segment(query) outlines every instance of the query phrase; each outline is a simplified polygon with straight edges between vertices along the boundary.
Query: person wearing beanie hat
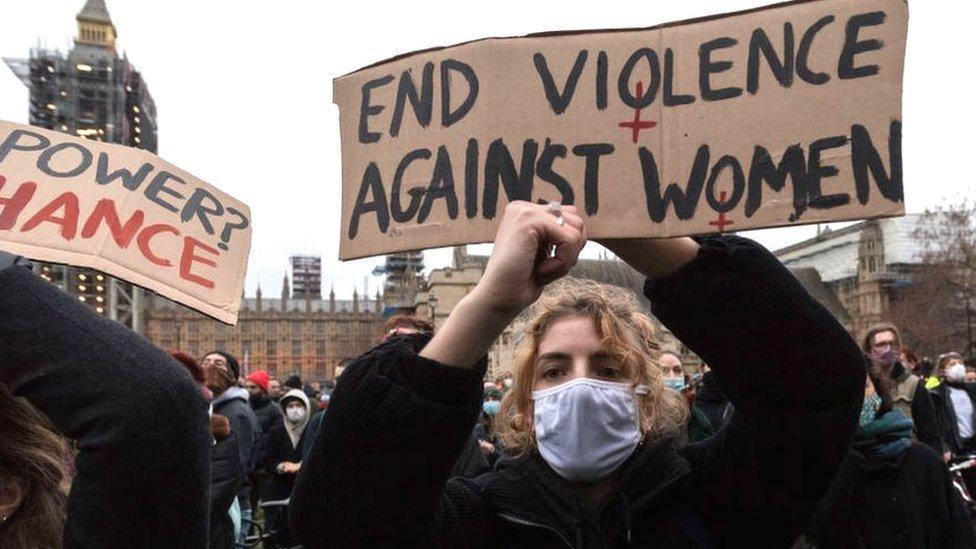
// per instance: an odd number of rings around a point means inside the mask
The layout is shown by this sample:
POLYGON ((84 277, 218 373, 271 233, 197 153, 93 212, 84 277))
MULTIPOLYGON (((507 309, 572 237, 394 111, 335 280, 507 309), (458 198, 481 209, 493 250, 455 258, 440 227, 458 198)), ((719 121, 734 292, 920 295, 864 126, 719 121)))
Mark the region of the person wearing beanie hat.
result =
POLYGON ((267 371, 259 370, 252 373, 246 377, 245 386, 249 394, 249 402, 251 407, 258 419, 262 432, 267 434, 271 428, 281 417, 280 409, 273 403, 269 397, 268 392, 270 377, 267 371))
POLYGON ((214 393, 213 406, 213 413, 227 417, 231 425, 231 430, 236 440, 241 475, 244 479, 238 495, 242 511, 242 518, 251 519, 251 482, 248 477, 255 467, 262 432, 259 420, 249 404, 249 392, 236 385, 240 372, 239 365, 235 357, 222 351, 214 351, 205 355, 201 362, 206 378, 207 387, 214 393))
MULTIPOLYGON (((273 426, 281 421, 281 411, 278 406, 269 396, 270 375, 265 370, 257 370, 246 377, 245 387, 249 394, 249 403, 252 410, 257 417, 262 434, 259 440, 258 448, 264 448, 269 434, 273 426)), ((255 470, 250 474, 250 481, 253 487, 250 495, 252 508, 256 506, 264 484, 269 474, 258 460, 255 470)))

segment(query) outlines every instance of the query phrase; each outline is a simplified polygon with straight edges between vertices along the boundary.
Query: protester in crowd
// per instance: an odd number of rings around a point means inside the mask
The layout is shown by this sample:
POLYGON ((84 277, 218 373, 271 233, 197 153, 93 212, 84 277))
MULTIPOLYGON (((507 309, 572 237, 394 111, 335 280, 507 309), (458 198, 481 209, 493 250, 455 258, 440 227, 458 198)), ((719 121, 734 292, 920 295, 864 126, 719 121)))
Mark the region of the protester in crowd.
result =
MULTIPOLYGON (((271 474, 261 496, 264 501, 282 500, 290 497, 296 476, 301 467, 303 446, 306 435, 306 428, 310 420, 311 409, 309 399, 303 390, 291 389, 282 398, 280 404, 282 418, 271 429, 260 460, 261 466, 271 474)), ((290 543, 285 517, 279 515, 281 511, 277 509, 265 509, 265 525, 272 525, 278 533, 277 543, 290 543)))
POLYGON ((281 417, 280 407, 272 401, 269 395, 270 376, 265 370, 258 370, 253 372, 246 377, 245 387, 249 394, 249 403, 258 421, 261 431, 264 436, 269 432, 273 425, 277 424, 281 417))
POLYGON ((474 431, 479 445, 487 460, 488 466, 493 468, 498 461, 504 457, 504 447, 495 431, 494 422, 500 408, 504 393, 491 382, 486 382, 490 387, 485 388, 482 410, 474 431))
POLYGON ((61 535, 65 547, 157 547, 206 548, 208 508, 207 491, 211 438, 207 424, 207 407, 196 384, 174 359, 123 325, 95 314, 91 309, 30 272, 29 268, 0 252, 0 386, 34 406, 79 451, 72 461, 75 473, 67 503, 67 515, 63 527, 59 524, 56 489, 63 477, 54 458, 62 450, 43 421, 23 407, 0 403, 0 485, 7 518, 0 527, 0 547, 60 546, 51 540, 61 535), (6 465, 11 458, 30 461, 30 466, 6 465))
POLYGON ((272 377, 268 382, 268 395, 272 402, 277 404, 280 400, 282 392, 281 385, 277 379, 272 377))
POLYGON ((413 315, 399 314, 393 316, 386 321, 384 325, 384 331, 380 339, 381 342, 385 341, 391 337, 416 333, 433 333, 434 329, 433 325, 428 321, 413 315))
POLYGON ((919 367, 920 361, 916 353, 912 348, 906 346, 901 349, 900 358, 903 365, 908 372, 914 375, 919 375, 919 367))
MULTIPOLYGON (((257 370, 246 376, 245 387, 249 394, 249 404, 258 420, 261 434, 258 443, 258 453, 267 444, 267 440, 272 427, 281 421, 281 411, 277 403, 271 400, 269 393, 271 378, 267 371, 257 370)), ((258 504, 265 483, 269 474, 262 466, 258 461, 249 475, 249 480, 251 484, 250 497, 250 509, 255 509, 258 504)))
MULTIPOLYGON (((210 485, 210 524, 209 549, 234 549, 235 541, 235 522, 232 518, 230 510, 241 487, 243 480, 237 449, 237 442, 231 431, 229 420, 223 415, 210 413, 210 425, 213 442, 211 450, 210 485)), ((197 361, 187 354, 177 351, 170 355, 185 367, 192 378, 198 385, 202 395, 209 403, 212 399, 212 393, 206 385, 206 375, 197 361)))
POLYGON ((301 377, 297 374, 292 374, 286 378, 283 384, 283 390, 287 391, 291 389, 296 389, 303 390, 303 383, 301 377))
POLYGON ((920 379, 924 380, 924 385, 927 390, 931 390, 937 387, 942 382, 934 374, 935 370, 935 366, 933 362, 926 357, 919 362, 918 370, 920 379))
POLYGON ((881 364, 884 373, 894 380, 892 395, 894 404, 914 425, 914 434, 917 440, 928 445, 946 459, 950 456, 944 447, 940 434, 934 405, 925 385, 904 366, 899 358, 901 354, 901 340, 899 331, 893 324, 885 323, 871 327, 864 338, 863 346, 864 351, 881 364))
POLYGON ((696 393, 687 382, 687 377, 680 356, 670 351, 664 351, 659 354, 657 363, 662 372, 662 380, 666 388, 676 391, 684 397, 690 412, 683 440, 687 442, 696 442, 706 439, 715 434, 717 430, 711 423, 707 416, 699 408, 695 407, 696 393))
POLYGON ((706 369, 696 390, 695 399, 692 411, 694 415, 700 414, 707 423, 713 433, 717 432, 725 426, 733 416, 734 406, 719 385, 718 379, 713 371, 706 369))
MULTIPOLYGON (((250 475, 256 465, 262 433, 259 421, 249 404, 249 394, 247 390, 236 386, 235 382, 240 376, 239 364, 235 357, 222 351, 214 351, 205 355, 201 363, 205 373, 207 386, 214 394, 212 413, 227 416, 236 439, 238 454, 238 460, 243 480, 238 496, 242 519, 250 521, 253 517, 251 502, 251 486, 250 475)), ((241 536, 247 533, 241 530, 241 536)))
POLYGON ((965 383, 976 383, 976 366, 965 365, 965 383))
POLYGON ((913 423, 895 406, 888 385, 893 381, 878 369, 869 367, 859 423, 851 447, 833 483, 818 507, 807 529, 807 537, 818 548, 852 547, 886 549, 900 547, 917 549, 932 548, 972 548, 974 544, 973 531, 957 491, 953 488, 947 471, 938 454, 926 445, 911 441, 913 423))
POLYGON ((66 512, 67 492, 65 485, 67 478, 65 463, 68 453, 68 446, 47 419, 23 398, 13 397, 6 386, 0 382, 0 547, 31 549, 60 548, 66 512))
POLYGON ((961 354, 955 351, 949 351, 940 355, 939 354, 937 366, 937 374, 940 380, 946 378, 948 369, 957 364, 963 364, 964 360, 961 354))
POLYGON ((976 426, 973 421, 976 413, 976 385, 966 383, 966 369, 961 360, 952 362, 946 371, 945 380, 933 391, 936 396, 935 400, 939 405, 939 414, 943 437, 949 448, 956 455, 976 454, 976 426))
POLYGON ((432 340, 421 334, 392 339, 361 357, 340 380, 313 449, 304 462, 291 501, 292 522, 306 547, 358 546, 619 547, 629 543, 643 547, 707 546, 784 547, 798 536, 835 473, 857 423, 865 372, 859 348, 826 309, 819 305, 773 255, 751 241, 729 235, 721 237, 606 241, 612 252, 649 278, 646 288, 655 316, 713 368, 737 410, 728 426, 706 442, 676 448, 673 442, 688 412, 681 396, 663 386, 660 370, 651 364, 652 325, 629 292, 589 281, 562 284, 535 306, 522 342, 513 384, 495 421, 515 458, 474 479, 449 479, 450 469, 483 407, 482 384, 488 349, 512 319, 538 298, 544 286, 568 272, 586 240, 581 218, 573 207, 554 208, 515 201, 507 206, 485 271, 477 286, 461 300, 432 340))

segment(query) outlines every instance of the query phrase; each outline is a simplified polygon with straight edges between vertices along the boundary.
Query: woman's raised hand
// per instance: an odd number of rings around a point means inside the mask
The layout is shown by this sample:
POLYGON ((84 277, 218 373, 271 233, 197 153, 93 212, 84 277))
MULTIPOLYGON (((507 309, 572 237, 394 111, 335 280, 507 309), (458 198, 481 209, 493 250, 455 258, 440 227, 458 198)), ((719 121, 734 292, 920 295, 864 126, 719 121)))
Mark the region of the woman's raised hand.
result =
POLYGON ((481 303, 496 311, 515 315, 537 299, 545 285, 565 275, 576 264, 578 255, 587 241, 585 225, 575 206, 561 206, 560 211, 564 223, 559 224, 559 217, 547 206, 521 201, 508 203, 494 242, 494 249, 486 267, 485 273, 475 290, 481 303), (550 258, 550 250, 554 245, 555 253, 550 258))
POLYGON ((443 364, 464 368, 474 367, 516 315, 538 298, 544 286, 569 272, 586 241, 585 226, 575 207, 561 206, 562 225, 549 207, 525 202, 512 202, 507 206, 495 240, 494 249, 481 280, 472 292, 463 298, 420 354, 443 364), (549 251, 554 245, 555 253, 550 257, 549 251))

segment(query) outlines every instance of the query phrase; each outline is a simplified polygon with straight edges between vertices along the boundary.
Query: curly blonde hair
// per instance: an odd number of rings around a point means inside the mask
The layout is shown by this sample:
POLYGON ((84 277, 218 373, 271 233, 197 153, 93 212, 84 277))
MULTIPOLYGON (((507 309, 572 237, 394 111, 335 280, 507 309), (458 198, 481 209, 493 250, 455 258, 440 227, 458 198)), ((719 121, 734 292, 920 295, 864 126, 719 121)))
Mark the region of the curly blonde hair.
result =
POLYGON ((634 294, 621 288, 586 280, 566 278, 550 286, 543 295, 527 312, 528 319, 520 331, 522 335, 516 354, 513 387, 505 396, 495 423, 498 434, 507 450, 519 455, 536 448, 534 424, 533 381, 539 345, 549 328, 557 321, 568 318, 590 318, 605 348, 622 365, 628 382, 649 387, 648 394, 638 396, 639 425, 645 440, 677 436, 686 423, 689 411, 684 397, 677 392, 666 389, 662 380, 662 373, 654 356, 658 350, 652 321, 640 308, 634 294))

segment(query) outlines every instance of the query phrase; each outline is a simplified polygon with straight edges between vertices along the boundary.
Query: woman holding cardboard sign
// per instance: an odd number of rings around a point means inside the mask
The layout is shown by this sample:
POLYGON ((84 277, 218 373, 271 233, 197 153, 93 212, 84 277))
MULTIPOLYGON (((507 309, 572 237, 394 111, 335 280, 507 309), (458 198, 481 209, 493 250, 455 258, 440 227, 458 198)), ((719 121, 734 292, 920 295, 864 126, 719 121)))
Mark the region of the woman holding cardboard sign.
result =
POLYGON ((772 255, 751 241, 731 236, 605 242, 611 250, 649 278, 646 288, 656 316, 711 366, 737 410, 729 425, 708 441, 678 448, 674 440, 687 414, 679 396, 666 390, 650 355, 654 345, 648 319, 615 290, 590 282, 567 282, 537 302, 524 339, 513 386, 496 420, 515 457, 476 479, 448 479, 451 464, 470 432, 480 407, 485 353, 506 325, 542 294, 543 287, 568 272, 586 240, 585 226, 574 208, 511 203, 506 210, 483 278, 430 341, 413 337, 392 339, 350 365, 332 396, 329 412, 295 486, 291 517, 306 546, 587 547, 788 546, 797 537, 841 461, 857 421, 865 371, 857 345, 827 311, 815 302, 772 255))

